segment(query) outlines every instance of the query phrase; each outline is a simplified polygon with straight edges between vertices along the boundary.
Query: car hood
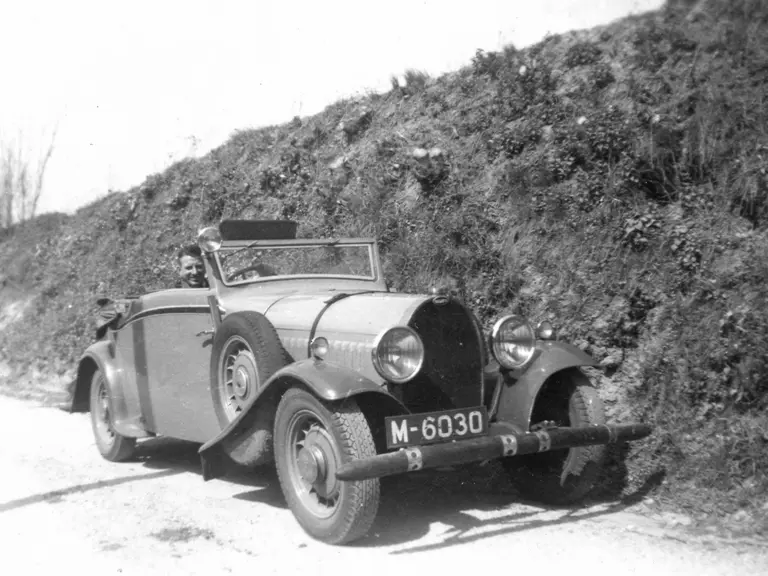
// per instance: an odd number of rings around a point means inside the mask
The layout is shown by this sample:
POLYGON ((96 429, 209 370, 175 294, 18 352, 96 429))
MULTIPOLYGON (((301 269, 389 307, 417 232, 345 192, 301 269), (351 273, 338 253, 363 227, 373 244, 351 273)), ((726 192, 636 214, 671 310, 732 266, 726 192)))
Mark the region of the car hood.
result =
POLYGON ((265 314, 278 331, 309 332, 322 312, 317 329, 326 332, 348 333, 375 336, 385 327, 400 324, 407 324, 412 314, 421 303, 429 299, 430 296, 384 292, 319 290, 310 293, 269 295, 265 294, 244 295, 227 299, 224 303, 224 308, 229 312, 252 310, 265 314))
POLYGON ((398 325, 407 325, 415 312, 423 302, 430 300, 430 296, 385 292, 318 290, 318 291, 289 294, 243 294, 229 298, 223 304, 228 313, 249 310, 257 311, 265 315, 276 329, 285 347, 295 360, 307 358, 310 333, 315 326, 313 336, 322 336, 328 339, 330 346, 327 360, 334 361, 368 372, 368 361, 375 337, 385 329, 398 325))

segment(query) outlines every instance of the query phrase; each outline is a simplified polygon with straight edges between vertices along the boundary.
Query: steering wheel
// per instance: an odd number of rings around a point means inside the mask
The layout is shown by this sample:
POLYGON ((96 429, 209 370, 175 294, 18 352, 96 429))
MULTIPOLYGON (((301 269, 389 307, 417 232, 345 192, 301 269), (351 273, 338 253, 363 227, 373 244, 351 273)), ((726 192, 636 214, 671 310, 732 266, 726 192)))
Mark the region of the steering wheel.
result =
POLYGON ((261 263, 242 268, 235 271, 227 277, 227 282, 231 282, 232 280, 249 272, 256 271, 257 273, 257 277, 273 276, 277 273, 268 267, 261 263))

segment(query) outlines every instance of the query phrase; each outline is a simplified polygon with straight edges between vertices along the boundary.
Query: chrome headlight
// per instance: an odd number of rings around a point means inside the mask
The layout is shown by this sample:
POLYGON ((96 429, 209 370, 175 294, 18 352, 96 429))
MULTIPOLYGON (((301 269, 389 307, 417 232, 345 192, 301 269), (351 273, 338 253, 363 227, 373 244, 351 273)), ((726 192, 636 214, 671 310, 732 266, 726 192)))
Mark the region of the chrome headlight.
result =
POLYGON ((533 329, 525 319, 516 315, 510 315, 502 318, 494 324, 491 334, 491 347, 495 358, 502 367, 509 369, 520 368, 530 362, 534 354, 536 337, 533 329))
POLYGON ((415 331, 407 327, 399 326, 385 330, 375 339, 372 354, 373 363, 377 371, 382 377, 391 382, 400 383, 406 382, 416 376, 421 368, 424 360, 424 348, 421 340, 415 331))

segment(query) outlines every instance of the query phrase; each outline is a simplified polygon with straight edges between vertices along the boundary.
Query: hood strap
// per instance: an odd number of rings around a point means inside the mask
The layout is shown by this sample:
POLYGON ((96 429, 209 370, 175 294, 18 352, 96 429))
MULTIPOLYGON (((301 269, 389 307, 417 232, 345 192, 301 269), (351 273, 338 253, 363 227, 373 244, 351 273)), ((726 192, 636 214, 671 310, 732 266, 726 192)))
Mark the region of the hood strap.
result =
POLYGON ((311 344, 315 336, 316 330, 320 320, 326 311, 335 303, 347 297, 355 295, 371 293, 377 292, 372 290, 349 293, 340 292, 335 294, 324 302, 324 306, 317 315, 310 330, 307 346, 307 358, 311 357, 311 344))

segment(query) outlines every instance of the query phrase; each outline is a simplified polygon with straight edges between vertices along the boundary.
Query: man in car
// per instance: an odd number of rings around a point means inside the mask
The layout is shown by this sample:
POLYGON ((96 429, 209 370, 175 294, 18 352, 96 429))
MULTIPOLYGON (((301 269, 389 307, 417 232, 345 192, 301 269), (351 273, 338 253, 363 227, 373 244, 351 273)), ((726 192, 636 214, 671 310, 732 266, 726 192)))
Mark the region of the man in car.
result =
MULTIPOLYGON (((205 272, 201 249, 198 245, 190 244, 181 248, 176 255, 181 283, 181 287, 196 288, 205 288, 209 287, 205 272)), ((101 298, 96 302, 100 306, 99 317, 97 322, 96 339, 102 338, 106 332, 107 327, 117 318, 116 302, 109 298, 101 298)), ((75 386, 75 380, 67 386, 67 399, 58 404, 59 409, 70 412, 75 386)))
POLYGON ((205 271, 201 249, 198 245, 192 244, 182 247, 177 253, 177 257, 179 269, 179 273, 182 283, 182 287, 195 288, 207 288, 209 285, 205 275, 205 271))

